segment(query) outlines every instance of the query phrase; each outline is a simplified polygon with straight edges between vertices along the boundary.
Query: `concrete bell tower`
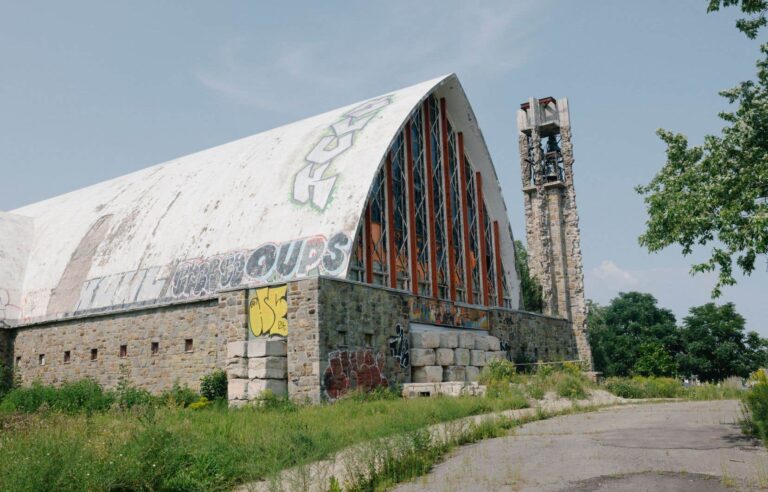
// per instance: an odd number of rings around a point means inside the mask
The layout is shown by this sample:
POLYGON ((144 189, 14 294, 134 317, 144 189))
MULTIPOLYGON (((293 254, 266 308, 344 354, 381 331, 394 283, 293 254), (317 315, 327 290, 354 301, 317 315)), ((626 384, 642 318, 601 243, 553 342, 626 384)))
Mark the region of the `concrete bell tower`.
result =
POLYGON ((587 314, 585 301, 579 223, 573 179, 573 154, 568 104, 567 98, 557 99, 548 97, 541 99, 531 98, 520 106, 517 115, 522 183, 524 196, 529 269, 542 286, 546 314, 567 319, 571 322, 580 359, 587 362, 591 371, 592 365, 591 350, 586 337, 587 314))

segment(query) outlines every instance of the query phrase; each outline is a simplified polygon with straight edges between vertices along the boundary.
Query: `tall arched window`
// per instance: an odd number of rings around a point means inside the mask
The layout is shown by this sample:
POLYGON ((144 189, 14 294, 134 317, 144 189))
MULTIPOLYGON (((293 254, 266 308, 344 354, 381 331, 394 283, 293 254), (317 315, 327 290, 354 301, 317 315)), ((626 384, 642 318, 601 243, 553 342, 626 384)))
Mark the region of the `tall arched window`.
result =
POLYGON ((431 96, 412 113, 402 131, 398 134, 374 180, 354 245, 348 279, 382 285, 425 296, 465 303, 512 307, 508 284, 501 260, 499 224, 490 217, 483 197, 481 176, 464 150, 463 135, 455 131, 447 114, 445 101, 431 96))

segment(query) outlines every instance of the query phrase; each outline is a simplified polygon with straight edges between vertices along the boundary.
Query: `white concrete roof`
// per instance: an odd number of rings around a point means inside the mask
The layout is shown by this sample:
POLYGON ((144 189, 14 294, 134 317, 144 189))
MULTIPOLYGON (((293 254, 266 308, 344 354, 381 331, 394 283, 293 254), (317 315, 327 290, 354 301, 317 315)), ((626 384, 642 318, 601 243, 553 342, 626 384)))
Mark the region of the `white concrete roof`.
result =
MULTIPOLYGON (((500 221, 501 231, 510 231, 505 208, 491 160, 472 111, 456 76, 448 75, 332 111, 14 210, 11 214, 0 214, 0 303, 13 307, 5 309, 0 305, 0 320, 13 324, 156 304, 209 295, 221 290, 317 275, 346 277, 350 250, 373 179, 392 141, 414 108, 432 92, 446 99, 456 131, 464 131, 466 150, 474 166, 483 173, 486 201, 492 218, 500 221)), ((511 235, 502 234, 504 261, 516 303, 519 284, 515 271, 511 235)))

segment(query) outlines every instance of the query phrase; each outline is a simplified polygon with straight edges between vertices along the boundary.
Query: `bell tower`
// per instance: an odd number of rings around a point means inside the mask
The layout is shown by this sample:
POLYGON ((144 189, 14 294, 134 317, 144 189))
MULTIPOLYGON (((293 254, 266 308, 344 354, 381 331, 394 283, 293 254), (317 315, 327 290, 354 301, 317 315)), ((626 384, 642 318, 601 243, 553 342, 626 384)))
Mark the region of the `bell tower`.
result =
POLYGON ((587 362, 591 371, 592 363, 591 351, 586 336, 586 309, 580 241, 579 222, 573 178, 573 154, 568 104, 567 98, 555 100, 552 96, 541 99, 531 98, 521 105, 517 115, 522 183, 524 197, 529 269, 542 286, 545 309, 545 314, 566 319, 571 322, 580 359, 587 362))

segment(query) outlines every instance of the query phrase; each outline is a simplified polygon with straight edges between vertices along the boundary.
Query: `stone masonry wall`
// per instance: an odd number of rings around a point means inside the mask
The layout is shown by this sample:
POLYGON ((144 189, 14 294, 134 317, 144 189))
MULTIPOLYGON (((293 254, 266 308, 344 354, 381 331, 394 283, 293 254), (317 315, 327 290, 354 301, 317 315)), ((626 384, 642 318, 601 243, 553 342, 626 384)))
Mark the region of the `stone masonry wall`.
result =
POLYGON ((289 283, 287 296, 288 308, 287 364, 288 374, 288 394, 292 400, 301 402, 306 401, 316 403, 321 400, 320 380, 321 374, 321 355, 319 325, 320 302, 319 297, 319 278, 311 278, 289 283))
POLYGON ((493 310, 489 313, 490 321, 490 334, 499 338, 502 343, 502 347, 508 350, 510 360, 519 362, 526 361, 534 362, 539 361, 570 360, 578 359, 578 351, 574 333, 569 322, 564 319, 554 318, 527 312, 503 310, 493 310))
POLYGON ((320 278, 320 366, 323 398, 334 399, 355 388, 366 389, 409 382, 411 377, 408 346, 409 315, 407 302, 408 294, 378 287, 326 278, 320 278))
POLYGON ((67 380, 91 378, 107 388, 115 388, 123 365, 132 384, 153 392, 159 392, 171 388, 175 381, 198 390, 200 378, 218 368, 225 368, 228 342, 244 339, 246 334, 245 299, 244 290, 220 294, 219 298, 149 309, 54 322, 15 329, 14 360, 25 385, 37 380, 47 384, 57 384, 67 380), (153 354, 153 343, 157 343, 157 353, 153 354), (65 363, 65 352, 69 352, 69 361, 65 363), (92 350, 96 350, 95 360, 92 360, 92 350), (121 346, 125 346, 125 353, 121 354, 121 346), (192 340, 190 350, 187 340, 192 340))

